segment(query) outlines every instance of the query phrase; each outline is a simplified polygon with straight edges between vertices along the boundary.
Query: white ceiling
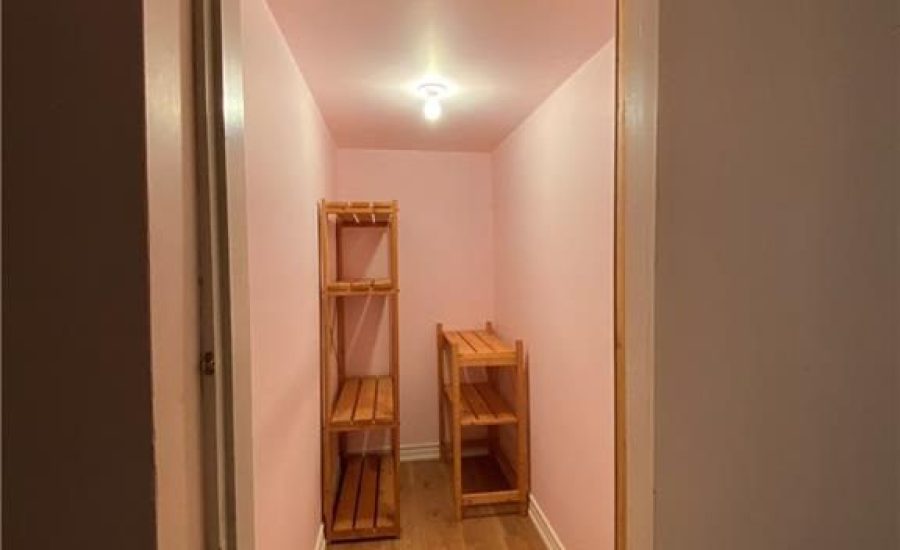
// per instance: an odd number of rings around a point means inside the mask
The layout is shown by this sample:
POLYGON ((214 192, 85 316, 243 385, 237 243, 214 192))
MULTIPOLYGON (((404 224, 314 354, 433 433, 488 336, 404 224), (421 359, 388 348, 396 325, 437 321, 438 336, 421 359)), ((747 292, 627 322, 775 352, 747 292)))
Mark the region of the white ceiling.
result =
POLYGON ((615 0, 268 0, 336 142, 341 147, 479 151, 491 150, 560 84, 613 37, 615 0), (432 75, 450 83, 453 94, 444 101, 444 116, 432 124, 421 118, 421 100, 415 95, 415 86, 432 75))

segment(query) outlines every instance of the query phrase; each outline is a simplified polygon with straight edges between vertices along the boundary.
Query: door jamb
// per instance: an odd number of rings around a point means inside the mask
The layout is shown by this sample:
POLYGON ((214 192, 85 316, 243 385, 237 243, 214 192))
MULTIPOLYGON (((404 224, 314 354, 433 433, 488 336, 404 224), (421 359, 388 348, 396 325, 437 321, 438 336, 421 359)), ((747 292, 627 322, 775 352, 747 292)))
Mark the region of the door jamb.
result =
POLYGON ((252 550, 254 543, 253 491, 252 472, 250 338, 243 138, 244 131, 240 23, 240 0, 193 0, 195 139, 198 194, 197 208, 200 285, 199 292, 199 324, 204 416, 204 475, 206 548, 219 550, 252 550))
POLYGON ((654 360, 655 280, 656 159, 658 92, 658 34, 659 0, 617 0, 616 62, 615 279, 615 530, 615 546, 617 550, 652 550, 654 543, 654 360))

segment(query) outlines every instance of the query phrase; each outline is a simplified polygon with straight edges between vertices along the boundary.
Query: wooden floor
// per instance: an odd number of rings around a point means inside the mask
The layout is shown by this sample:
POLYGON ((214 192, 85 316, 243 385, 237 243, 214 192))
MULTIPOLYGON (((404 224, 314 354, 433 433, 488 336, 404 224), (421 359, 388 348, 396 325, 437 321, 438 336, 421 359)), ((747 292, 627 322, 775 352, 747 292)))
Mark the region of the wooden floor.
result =
POLYGON ((502 515, 468 518, 460 522, 456 521, 453 509, 449 470, 445 464, 437 461, 406 462, 399 465, 403 535, 398 539, 360 542, 343 542, 329 544, 329 548, 336 550, 428 550, 541 550, 545 548, 538 533, 527 516, 513 515, 502 515))

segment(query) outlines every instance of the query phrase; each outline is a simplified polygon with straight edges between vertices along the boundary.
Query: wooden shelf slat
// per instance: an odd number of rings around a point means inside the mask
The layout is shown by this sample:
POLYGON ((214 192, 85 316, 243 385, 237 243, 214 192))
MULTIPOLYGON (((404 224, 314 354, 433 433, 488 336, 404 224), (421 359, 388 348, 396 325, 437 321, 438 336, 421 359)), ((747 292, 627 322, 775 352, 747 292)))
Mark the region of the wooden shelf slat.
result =
POLYGON ((480 339, 490 346, 493 352, 510 353, 515 353, 515 348, 499 339, 494 333, 486 330, 475 331, 480 339))
POLYGON ((332 281, 326 284, 326 292, 331 295, 372 294, 388 294, 396 291, 395 286, 390 278, 364 278, 350 280, 332 281))
POLYGON ((362 466, 362 459, 358 456, 352 456, 347 459, 337 501, 334 523, 334 530, 338 531, 353 529, 355 517, 356 501, 357 503, 362 466))
POLYGON ((389 211, 393 212, 397 210, 392 201, 324 201, 324 208, 327 213, 333 214, 351 211, 369 212, 370 211, 389 211))
MULTIPOLYGON (((479 383, 473 384, 461 383, 460 388, 460 423, 464 426, 484 426, 510 424, 517 423, 517 418, 512 408, 500 394, 497 390, 488 383, 479 383)), ((452 401, 450 394, 451 390, 449 385, 444 386, 444 395, 448 402, 452 401)))
POLYGON ((476 352, 468 342, 466 342, 458 332, 446 332, 445 337, 452 346, 456 346, 461 354, 471 354, 476 352))
POLYGON ((469 407, 477 418, 488 418, 493 417, 493 413, 480 395, 474 384, 463 384, 461 387, 461 391, 463 398, 468 402, 469 407))
POLYGON ((376 404, 374 418, 375 422, 390 422, 393 418, 393 380, 389 377, 382 377, 378 379, 376 404))
POLYGON ((477 506, 495 504, 513 503, 520 501, 520 495, 518 489, 509 490, 485 492, 463 493, 462 497, 463 505, 468 506, 477 506))
POLYGON ((353 418, 354 422, 371 422, 374 418, 375 401, 377 388, 377 380, 373 378, 364 378, 361 383, 359 393, 356 411, 353 418))
POLYGON ((349 430, 393 425, 395 421, 392 380, 390 376, 371 376, 367 377, 348 377, 341 387, 332 414, 330 425, 331 429, 340 429, 349 430))
POLYGON ((359 493, 358 497, 357 510, 354 528, 359 529, 367 529, 374 528, 377 502, 377 490, 379 470, 379 461, 377 457, 369 455, 365 457, 363 462, 359 493))
POLYGON ((477 383, 475 386, 479 394, 493 414, 498 424, 515 423, 517 418, 512 408, 494 387, 488 383, 477 383))
POLYGON ((360 380, 357 378, 349 378, 341 388, 339 395, 332 414, 332 423, 348 423, 352 421, 358 395, 360 380))
POLYGON ((337 501, 333 530, 334 540, 343 540, 376 536, 389 536, 398 534, 398 526, 396 522, 397 503, 394 492, 394 481, 395 471, 393 459, 390 455, 369 454, 365 456, 357 455, 349 455, 344 462, 344 475, 337 501))
POLYGON ((392 528, 395 526, 396 508, 394 490, 394 470, 393 457, 386 455, 381 458, 380 467, 378 491, 378 512, 376 520, 376 528, 392 528))
POLYGON ((349 202, 327 201, 324 204, 324 211, 326 215, 334 215, 340 224, 352 226, 369 226, 384 227, 390 225, 391 219, 398 212, 393 202, 379 201, 374 202, 354 201, 349 202))
POLYGON ((462 331, 444 331, 443 336, 451 346, 456 346, 459 352, 460 366, 516 366, 516 351, 514 347, 505 343, 489 330, 464 330, 462 331))
POLYGON ((474 350, 474 352, 478 354, 493 353, 493 349, 479 337, 476 331, 460 331, 459 334, 474 350))

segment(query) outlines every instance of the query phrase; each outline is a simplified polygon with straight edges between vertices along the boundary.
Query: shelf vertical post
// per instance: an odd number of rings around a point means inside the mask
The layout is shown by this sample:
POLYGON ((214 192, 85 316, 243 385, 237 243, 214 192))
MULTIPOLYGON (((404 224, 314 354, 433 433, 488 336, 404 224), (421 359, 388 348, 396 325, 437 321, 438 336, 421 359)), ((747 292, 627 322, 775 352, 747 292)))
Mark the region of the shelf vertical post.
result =
POLYGON ((398 234, 398 203, 395 199, 392 203, 393 208, 390 217, 389 234, 390 232, 390 245, 389 249, 390 263, 390 274, 393 290, 399 289, 398 234))
POLYGON ((329 298, 325 290, 327 286, 328 254, 328 227, 327 216, 323 199, 318 206, 318 224, 320 287, 319 293, 320 309, 320 376, 321 410, 320 426, 321 432, 321 457, 322 478, 323 520, 326 532, 330 533, 332 528, 333 498, 333 482, 331 440, 331 436, 328 423, 330 416, 330 393, 328 372, 329 352, 329 330, 328 321, 330 317, 329 306, 329 298))
MULTIPOLYGON (((398 470, 400 458, 399 453, 400 440, 399 433, 400 416, 399 399, 399 295, 395 292, 389 295, 391 334, 391 381, 393 388, 392 396, 395 426, 391 429, 393 463, 395 474, 393 478, 394 488, 394 494, 399 498, 400 491, 398 470)), ((400 507, 396 505, 395 512, 395 522, 399 526, 401 513, 400 507)))
POLYGON ((453 484, 456 518, 462 520, 462 439, 460 415, 460 380, 459 351, 458 344, 453 343, 451 347, 450 361, 451 393, 452 425, 451 423, 452 439, 453 471, 453 484))
MULTIPOLYGON (((392 203, 392 212, 390 216, 390 248, 389 252, 391 265, 390 269, 393 292, 389 296, 391 315, 391 373, 393 389, 393 397, 394 413, 396 425, 391 431, 392 435, 392 449, 395 472, 399 465, 399 448, 400 444, 399 431, 399 420, 400 416, 399 399, 400 390, 399 384, 399 282, 398 219, 398 203, 395 199, 392 203)), ((399 496, 399 475, 394 475, 394 494, 399 496)), ((399 526, 400 520, 400 506, 396 507, 396 521, 399 526)))
MULTIPOLYGON (((501 435, 500 430, 497 426, 489 426, 487 429, 487 440, 490 453, 498 457, 502 451, 500 440, 501 435)), ((494 388, 499 388, 501 376, 501 369, 490 368, 486 369, 489 382, 494 388)), ((494 333, 492 321, 487 320, 484 325, 485 331, 491 334, 494 333)))
POLYGON ((444 357, 443 346, 443 327, 442 323, 438 323, 436 327, 436 345, 437 355, 436 359, 437 369, 437 393, 439 413, 439 423, 438 427, 439 441, 439 457, 441 461, 445 461, 447 455, 445 437, 445 407, 443 390, 444 380, 443 355, 444 357))
POLYGON ((519 420, 517 426, 517 469, 516 473, 518 488, 520 496, 519 513, 523 515, 527 514, 528 508, 528 498, 530 477, 528 455, 528 408, 527 375, 524 356, 524 346, 522 340, 516 340, 516 400, 517 416, 519 420))
MULTIPOLYGON (((346 377, 344 336, 345 332, 345 302, 341 299, 335 299, 336 332, 335 337, 336 343, 335 347, 338 378, 338 386, 342 385, 346 377)), ((344 227, 342 222, 338 219, 335 226, 335 274, 337 280, 343 280, 344 275, 343 258, 343 244, 344 238, 343 231, 344 227)))

